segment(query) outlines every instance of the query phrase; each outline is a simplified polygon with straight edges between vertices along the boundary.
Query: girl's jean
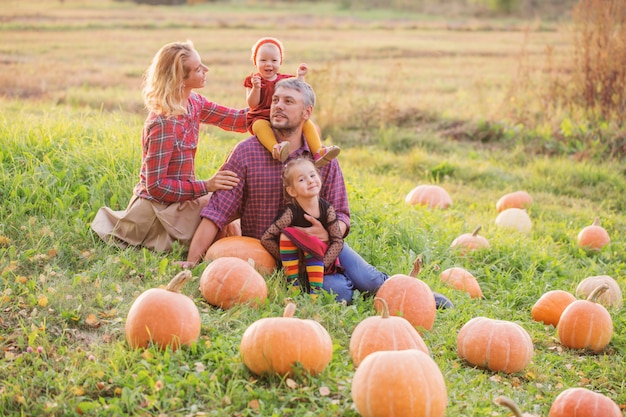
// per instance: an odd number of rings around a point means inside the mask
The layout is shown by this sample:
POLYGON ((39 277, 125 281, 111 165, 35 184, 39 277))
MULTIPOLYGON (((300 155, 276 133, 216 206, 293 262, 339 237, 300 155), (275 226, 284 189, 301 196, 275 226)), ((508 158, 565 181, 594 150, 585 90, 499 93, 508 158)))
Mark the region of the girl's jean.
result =
POLYGON ((349 304, 352 300, 353 292, 355 289, 364 293, 375 293, 378 289, 389 276, 389 275, 379 271, 373 266, 368 263, 345 242, 339 256, 339 260, 341 265, 344 269, 343 273, 330 274, 324 276, 323 288, 327 291, 336 294, 337 301, 344 301, 349 304))

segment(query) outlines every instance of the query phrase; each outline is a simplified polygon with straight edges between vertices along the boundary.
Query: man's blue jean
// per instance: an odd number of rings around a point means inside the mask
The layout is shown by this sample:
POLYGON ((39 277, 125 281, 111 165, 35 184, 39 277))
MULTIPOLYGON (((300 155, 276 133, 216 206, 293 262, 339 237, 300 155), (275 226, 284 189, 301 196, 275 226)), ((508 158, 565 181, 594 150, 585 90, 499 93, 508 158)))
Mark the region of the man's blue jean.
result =
POLYGON ((375 293, 378 289, 389 276, 368 263, 345 242, 339 256, 340 265, 344 268, 344 272, 340 274, 330 274, 324 276, 323 288, 327 291, 336 294, 337 301, 345 301, 350 304, 355 289, 361 292, 375 293))

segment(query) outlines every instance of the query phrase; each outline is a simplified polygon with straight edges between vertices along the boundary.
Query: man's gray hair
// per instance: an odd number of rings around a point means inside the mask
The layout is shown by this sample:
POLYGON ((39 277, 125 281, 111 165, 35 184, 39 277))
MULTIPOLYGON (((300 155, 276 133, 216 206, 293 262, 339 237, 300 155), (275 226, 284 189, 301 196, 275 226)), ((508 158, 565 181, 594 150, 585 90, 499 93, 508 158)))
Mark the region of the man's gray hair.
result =
POLYGON ((316 99, 315 93, 310 85, 304 81, 302 81, 295 77, 291 77, 286 79, 283 79, 277 82, 275 86, 275 90, 279 88, 286 88, 295 90, 301 93, 303 97, 304 106, 306 107, 309 106, 314 107, 316 99))

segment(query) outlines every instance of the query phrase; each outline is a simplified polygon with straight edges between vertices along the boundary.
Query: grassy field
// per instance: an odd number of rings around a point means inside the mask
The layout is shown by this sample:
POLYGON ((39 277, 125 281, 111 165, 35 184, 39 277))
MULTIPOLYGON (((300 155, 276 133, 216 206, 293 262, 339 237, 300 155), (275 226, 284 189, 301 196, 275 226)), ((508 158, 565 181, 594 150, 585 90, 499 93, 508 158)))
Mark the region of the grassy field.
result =
MULTIPOLYGON (((197 283, 205 265, 198 266, 183 292, 194 299, 202 315, 202 333, 197 345, 176 351, 131 350, 124 339, 124 322, 132 301, 144 290, 166 284, 178 271, 172 261, 185 258, 182 246, 165 256, 141 249, 120 250, 103 245, 88 227, 99 206, 124 207, 137 180, 140 158, 140 132, 144 117, 140 94, 141 74, 160 45, 175 40, 192 39, 210 70, 203 94, 220 103, 242 108, 245 102, 242 80, 252 70, 248 50, 259 36, 273 35, 283 39, 286 49, 285 71, 292 71, 300 61, 307 61, 319 101, 314 114, 327 140, 343 146, 340 162, 346 177, 352 213, 352 229, 347 241, 371 263, 390 274, 407 273, 416 254, 422 253, 426 264, 419 278, 454 301, 456 308, 438 312, 433 329, 422 335, 447 382, 449 416, 503 416, 511 414, 492 403, 499 394, 513 398, 526 411, 546 416, 555 396, 567 387, 584 387, 605 394, 626 409, 626 320, 622 310, 610 310, 614 326, 613 340, 601 354, 572 350, 560 345, 555 328, 530 320, 530 308, 543 293, 556 288, 572 292, 585 276, 610 275, 626 289, 626 171, 620 159, 584 159, 587 149, 553 139, 533 148, 522 125, 494 135, 493 125, 504 117, 503 103, 515 85, 522 55, 540 67, 543 50, 551 44, 565 60, 570 43, 566 28, 534 21, 527 32, 523 21, 481 21, 457 17, 453 20, 385 11, 351 13, 323 3, 311 7, 242 3, 163 8, 104 1, 9 1, 0 13, 0 199, 0 308, 0 345, 4 354, 0 367, 0 415, 285 416, 357 416, 350 394, 353 367, 348 351, 350 333, 361 320, 375 314, 371 299, 357 295, 349 307, 327 298, 296 297, 298 318, 315 318, 327 328, 335 344, 332 362, 320 375, 285 378, 255 378, 243 365, 237 349, 244 330, 258 318, 281 315, 286 292, 279 273, 268 276, 269 300, 257 310, 244 306, 225 311, 209 306, 200 295, 197 283), (456 357, 456 334, 466 322, 477 315, 514 321, 529 331, 536 355, 524 371, 511 375, 476 369, 456 357), (534 227, 528 236, 495 227, 495 203, 503 194, 520 189, 530 192, 535 202, 529 211, 534 227), (446 188, 454 201, 450 210, 434 210, 406 205, 403 198, 414 186, 433 182, 446 188), (478 278, 485 297, 477 301, 444 285, 437 275, 449 266, 463 266, 478 278), (611 237, 611 244, 598 253, 588 253, 576 246, 576 235, 598 215, 611 237), (492 247, 464 258, 448 248, 454 238, 479 226, 492 247)), ((198 153, 198 177, 211 176, 237 141, 245 137, 205 128, 198 153)))

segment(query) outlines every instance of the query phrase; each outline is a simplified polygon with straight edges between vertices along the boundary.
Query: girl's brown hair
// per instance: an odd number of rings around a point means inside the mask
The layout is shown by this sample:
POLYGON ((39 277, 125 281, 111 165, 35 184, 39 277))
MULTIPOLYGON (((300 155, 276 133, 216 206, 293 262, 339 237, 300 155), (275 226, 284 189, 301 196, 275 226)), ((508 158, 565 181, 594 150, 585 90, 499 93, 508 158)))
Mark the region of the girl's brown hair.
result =
POLYGON ((297 157, 286 162, 283 168, 282 173, 283 192, 285 200, 289 203, 294 203, 294 198, 287 193, 286 188, 293 184, 293 178, 291 178, 290 173, 294 167, 298 166, 302 164, 310 164, 317 172, 317 168, 311 159, 304 157, 297 157))

